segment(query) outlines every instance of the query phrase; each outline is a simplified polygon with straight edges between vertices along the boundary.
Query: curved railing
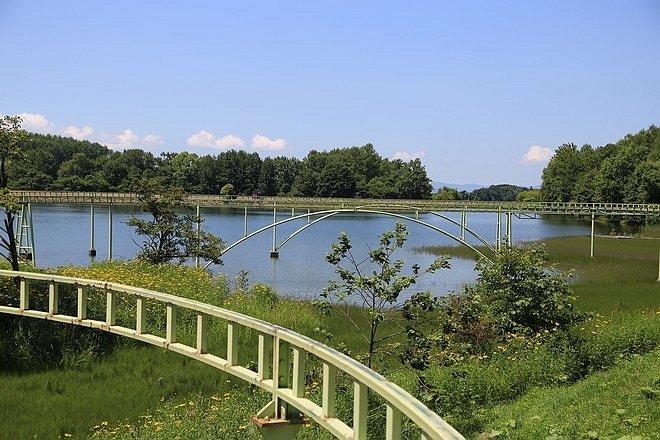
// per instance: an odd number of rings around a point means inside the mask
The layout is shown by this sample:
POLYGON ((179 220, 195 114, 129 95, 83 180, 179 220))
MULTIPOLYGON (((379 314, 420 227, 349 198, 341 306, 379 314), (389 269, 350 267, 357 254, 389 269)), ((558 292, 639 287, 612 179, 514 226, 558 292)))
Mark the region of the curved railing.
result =
POLYGON ((423 439, 463 439, 461 435, 439 416, 398 386, 356 361, 312 339, 276 325, 215 306, 150 290, 100 281, 45 274, 0 270, 0 276, 15 278, 20 284, 18 306, 0 305, 0 312, 95 328, 141 341, 179 353, 205 363, 266 390, 272 397, 272 401, 255 419, 258 426, 265 427, 275 421, 290 420, 293 412, 301 412, 340 439, 363 440, 367 438, 368 392, 375 393, 386 403, 386 440, 401 439, 403 417, 407 418, 421 430, 423 439), (336 413, 336 377, 341 371, 353 381, 354 396, 352 422, 341 420, 336 413), (238 364, 239 353, 238 336, 241 329, 250 329, 258 333, 257 367, 255 372, 238 364), (306 362, 307 358, 321 361, 323 373, 323 401, 319 404, 305 397, 306 362), (207 349, 209 340, 208 325, 209 319, 220 319, 227 324, 227 346, 225 355, 211 354, 207 349), (192 346, 177 340, 177 312, 185 310, 196 314, 196 341, 192 346), (147 333, 148 300, 165 306, 166 323, 164 336, 147 333), (119 295, 135 299, 135 328, 119 325, 116 320, 119 295), (105 292, 105 320, 91 319, 87 316, 89 288, 105 292), (73 285, 77 288, 75 316, 64 314, 59 311, 61 285, 73 285), (48 282, 48 310, 31 309, 31 296, 44 293, 31 292, 32 281, 48 282))

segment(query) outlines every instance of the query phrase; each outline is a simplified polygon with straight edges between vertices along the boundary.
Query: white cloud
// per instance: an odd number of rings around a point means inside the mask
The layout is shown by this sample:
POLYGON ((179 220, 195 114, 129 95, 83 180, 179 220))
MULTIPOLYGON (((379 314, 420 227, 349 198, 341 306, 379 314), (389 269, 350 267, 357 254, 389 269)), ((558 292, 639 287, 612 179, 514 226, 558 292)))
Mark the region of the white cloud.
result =
POLYGON ((45 134, 52 132, 53 128, 53 124, 44 116, 40 114, 28 113, 22 113, 18 115, 22 119, 22 123, 21 127, 27 131, 45 134))
POLYGON ((522 157, 520 162, 524 165, 528 165, 540 163, 545 163, 549 161, 553 154, 553 150, 549 148, 544 147, 537 145, 532 145, 526 153, 522 157))
POLYGON ((281 138, 271 139, 265 136, 258 134, 252 136, 251 145, 254 150, 261 151, 280 151, 285 149, 287 144, 285 140, 281 138))
POLYGON ((80 140, 87 139, 94 134, 93 128, 89 126, 84 126, 82 129, 77 127, 74 125, 69 125, 62 131, 63 135, 69 137, 80 140))
POLYGON ((234 135, 229 134, 225 136, 216 140, 215 145, 216 147, 222 149, 239 148, 244 146, 245 144, 244 140, 234 135))
POLYGON ((190 147, 213 148, 217 148, 222 150, 226 149, 243 147, 245 143, 242 139, 236 136, 229 134, 221 138, 216 139, 214 135, 205 130, 201 130, 201 131, 189 137, 186 143, 190 147))
POLYGON ((164 144, 164 139, 160 136, 149 134, 143 137, 141 137, 135 133, 132 129, 127 129, 117 135, 103 133, 98 141, 102 144, 114 150, 123 150, 133 148, 160 146, 164 144))
POLYGON ((212 147, 214 142, 214 137, 209 131, 201 130, 200 132, 193 135, 188 138, 186 143, 190 147, 212 147))
POLYGON ((164 144, 164 139, 160 136, 155 135, 151 134, 149 134, 142 138, 142 143, 149 146, 160 146, 164 144))
POLYGON ((117 144, 123 148, 133 147, 139 143, 140 139, 131 129, 126 129, 125 131, 115 137, 117 144))
POLYGON ((410 160, 417 159, 422 159, 426 157, 426 153, 423 149, 418 152, 413 153, 403 152, 396 152, 393 156, 393 160, 401 160, 405 162, 409 162, 410 160))

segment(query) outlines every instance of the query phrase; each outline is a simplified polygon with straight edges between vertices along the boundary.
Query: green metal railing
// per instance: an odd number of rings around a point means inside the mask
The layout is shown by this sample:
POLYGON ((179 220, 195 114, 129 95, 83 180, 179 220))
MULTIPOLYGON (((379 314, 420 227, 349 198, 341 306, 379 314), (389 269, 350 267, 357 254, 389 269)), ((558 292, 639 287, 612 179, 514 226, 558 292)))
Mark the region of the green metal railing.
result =
POLYGON ((420 428, 422 439, 463 439, 461 435, 439 416, 398 386, 356 361, 312 339, 276 325, 215 306, 158 292, 115 283, 45 274, 0 270, 0 276, 18 279, 18 306, 0 305, 0 312, 94 328, 138 340, 176 352, 205 363, 261 388, 271 394, 272 400, 253 420, 266 438, 292 439, 296 431, 295 414, 303 413, 339 439, 363 440, 367 438, 367 419, 369 415, 368 394, 373 392, 385 402, 386 412, 385 423, 387 440, 400 439, 404 417, 420 428), (336 414, 336 380, 339 372, 351 378, 354 390, 352 423, 342 420, 336 414), (254 348, 258 359, 256 372, 238 364, 239 354, 238 336, 242 329, 250 329, 258 333, 258 346, 254 348), (306 360, 314 359, 322 364, 323 378, 322 402, 318 403, 305 397, 306 360), (225 356, 209 353, 208 319, 219 319, 226 324, 227 343, 225 356), (177 313, 185 310, 192 312, 196 317, 196 340, 192 346, 177 340, 177 313), (148 302, 155 302, 165 307, 165 337, 147 332, 148 302), (135 299, 135 327, 127 327, 117 323, 117 305, 120 295, 124 301, 135 299), (75 285, 75 315, 67 315, 59 311, 61 285, 75 285), (90 289, 103 292, 105 313, 105 319, 91 319, 87 314, 88 302, 98 300, 98 295, 88 296, 90 289), (39 310, 31 307, 31 296, 47 293, 30 291, 36 281, 48 284, 47 310, 39 310))
MULTIPOLYGON (((507 212, 533 214, 580 215, 616 215, 635 216, 660 215, 660 204, 600 203, 546 202, 501 202, 467 201, 409 200, 346 198, 286 197, 254 196, 227 196, 194 194, 188 196, 188 203, 201 206, 258 207, 271 208, 275 206, 282 208, 328 209, 336 208, 341 209, 360 207, 368 207, 381 210, 405 210, 416 209, 434 211, 507 212)), ((92 201, 104 204, 130 205, 139 203, 134 193, 47 191, 12 191, 22 201, 36 203, 88 203, 92 201)))

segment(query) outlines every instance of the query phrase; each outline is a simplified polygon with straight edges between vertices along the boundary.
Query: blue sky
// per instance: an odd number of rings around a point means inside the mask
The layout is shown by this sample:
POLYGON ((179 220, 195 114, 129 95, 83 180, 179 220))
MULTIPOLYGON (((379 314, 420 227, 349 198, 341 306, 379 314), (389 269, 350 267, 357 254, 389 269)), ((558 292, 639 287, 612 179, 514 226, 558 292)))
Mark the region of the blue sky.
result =
POLYGON ((217 154, 224 149, 238 148, 266 155, 305 156, 310 149, 322 150, 372 143, 383 158, 421 158, 432 180, 458 183, 539 185, 542 169, 555 148, 563 143, 602 145, 660 122, 660 2, 655 0, 455 1, 157 1, 153 0, 73 1, 0 0, 0 114, 21 114, 28 130, 64 135, 101 142, 116 150, 137 146, 154 152, 186 150, 200 154, 217 154))

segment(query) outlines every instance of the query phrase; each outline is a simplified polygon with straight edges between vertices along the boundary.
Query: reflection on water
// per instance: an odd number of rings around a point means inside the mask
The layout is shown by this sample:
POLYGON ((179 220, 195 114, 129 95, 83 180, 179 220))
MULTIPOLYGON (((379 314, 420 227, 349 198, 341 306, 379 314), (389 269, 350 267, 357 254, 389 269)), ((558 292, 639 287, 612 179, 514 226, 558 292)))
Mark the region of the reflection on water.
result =
MULTIPOLYGON (((223 266, 211 266, 211 271, 225 273, 231 280, 243 269, 247 270, 250 283, 268 283, 284 295, 315 299, 334 275, 332 266, 325 261, 325 256, 340 232, 345 231, 351 240, 356 258, 366 258, 369 250, 378 246, 378 237, 384 231, 393 229, 397 219, 391 217, 348 213, 342 213, 311 226, 281 248, 277 259, 270 258, 273 236, 270 229, 235 247, 225 254, 223 266)), ((90 206, 78 205, 34 205, 33 207, 36 260, 41 267, 52 267, 64 265, 87 265, 90 261, 88 254, 91 245, 90 206)), ((570 218, 549 216, 535 219, 513 219, 512 236, 514 242, 538 240, 554 236, 589 235, 591 222, 570 218)), ((438 295, 461 289, 461 285, 475 281, 474 261, 452 257, 451 269, 425 275, 418 280, 415 291, 430 289, 438 295)), ((409 268, 414 262, 424 268, 434 260, 435 256, 412 251, 414 247, 457 244, 452 239, 421 225, 409 222, 409 238, 404 248, 396 258, 402 258, 409 268)), ((205 228, 230 244, 243 237, 245 226, 244 209, 202 209, 205 228)), ((126 224, 133 214, 132 207, 114 206, 113 210, 112 253, 114 259, 131 259, 137 254, 140 241, 126 224)), ((97 260, 106 259, 108 254, 108 206, 96 206, 94 247, 97 251, 97 260)), ((496 213, 470 213, 468 219, 468 227, 484 237, 489 243, 494 243, 496 235, 496 213)), ((250 210, 247 219, 248 232, 252 232, 273 222, 273 211, 250 210)), ((437 216, 422 213, 419 219, 451 234, 460 235, 460 228, 437 216)), ((307 222, 303 219, 277 227, 277 245, 307 222)), ((598 233, 610 233, 611 226, 598 224, 598 233)), ((278 212, 278 221, 292 216, 292 211, 278 212)), ((444 213, 449 217, 460 223, 460 213, 444 213)), ((477 239, 466 235, 466 241, 475 245, 479 244, 477 239)), ((501 227, 504 232, 504 216, 501 227)), ((305 213, 297 210, 296 215, 305 213)))

